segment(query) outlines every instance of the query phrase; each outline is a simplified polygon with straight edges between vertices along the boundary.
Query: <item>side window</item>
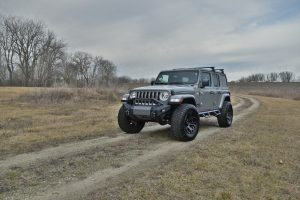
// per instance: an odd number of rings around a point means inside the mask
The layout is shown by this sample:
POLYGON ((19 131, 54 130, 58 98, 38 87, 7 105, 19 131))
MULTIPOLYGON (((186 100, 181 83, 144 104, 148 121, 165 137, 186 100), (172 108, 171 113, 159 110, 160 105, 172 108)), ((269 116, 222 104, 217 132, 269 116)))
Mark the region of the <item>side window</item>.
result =
POLYGON ((158 80, 162 83, 167 83, 169 79, 169 75, 163 75, 159 77, 158 80))
POLYGON ((227 80, 225 76, 226 75, 219 75, 220 79, 220 83, 221 87, 227 87, 227 80))
POLYGON ((214 72, 213 77, 213 83, 214 87, 220 87, 220 82, 218 74, 215 74, 214 72))
POLYGON ((206 86, 210 87, 211 85, 211 78, 210 73, 202 72, 201 75, 201 80, 203 84, 204 82, 206 86))

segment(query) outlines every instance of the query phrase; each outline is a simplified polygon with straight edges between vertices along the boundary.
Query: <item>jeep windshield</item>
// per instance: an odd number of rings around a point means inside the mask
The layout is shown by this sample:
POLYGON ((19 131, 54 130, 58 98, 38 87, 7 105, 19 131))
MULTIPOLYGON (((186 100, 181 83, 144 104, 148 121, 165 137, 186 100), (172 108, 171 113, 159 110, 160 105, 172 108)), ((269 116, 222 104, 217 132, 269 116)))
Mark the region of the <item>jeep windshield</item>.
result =
POLYGON ((177 84, 182 85, 193 85, 197 83, 198 79, 199 71, 195 70, 179 70, 177 71, 164 71, 159 74, 155 82, 155 84, 160 85, 158 84, 167 85, 177 84))

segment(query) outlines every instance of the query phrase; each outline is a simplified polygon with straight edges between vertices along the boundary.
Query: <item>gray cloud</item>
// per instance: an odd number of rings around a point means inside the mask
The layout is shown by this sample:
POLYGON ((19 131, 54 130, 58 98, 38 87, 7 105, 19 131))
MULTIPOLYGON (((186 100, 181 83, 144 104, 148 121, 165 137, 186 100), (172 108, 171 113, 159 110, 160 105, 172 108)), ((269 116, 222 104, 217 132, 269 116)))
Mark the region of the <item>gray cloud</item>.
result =
POLYGON ((119 74, 137 77, 154 77, 159 70, 177 67, 212 65, 220 65, 226 68, 229 78, 233 80, 250 73, 289 70, 300 73, 300 25, 300 15, 297 15, 300 6, 295 0, 286 3, 279 1, 237 1, 233 0, 223 1, 198 1, 194 0, 186 1, 175 0, 163 1, 156 0, 150 1, 129 0, 125 1, 121 0, 102 1, 96 0, 83 1, 77 0, 54 0, 50 1, 42 0, 0 0, 0 12, 5 14, 37 18, 43 21, 61 37, 68 42, 70 51, 82 50, 111 59, 119 66, 119 74))

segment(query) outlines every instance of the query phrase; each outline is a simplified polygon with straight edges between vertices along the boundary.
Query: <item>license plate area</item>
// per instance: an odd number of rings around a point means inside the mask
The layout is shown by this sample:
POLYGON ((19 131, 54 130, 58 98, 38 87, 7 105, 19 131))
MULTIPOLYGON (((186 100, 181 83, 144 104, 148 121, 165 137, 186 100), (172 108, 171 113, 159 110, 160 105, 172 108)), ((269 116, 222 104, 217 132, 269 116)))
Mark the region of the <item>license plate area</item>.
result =
POLYGON ((150 116, 151 108, 152 107, 146 106, 134 106, 133 109, 133 115, 146 116, 150 116))

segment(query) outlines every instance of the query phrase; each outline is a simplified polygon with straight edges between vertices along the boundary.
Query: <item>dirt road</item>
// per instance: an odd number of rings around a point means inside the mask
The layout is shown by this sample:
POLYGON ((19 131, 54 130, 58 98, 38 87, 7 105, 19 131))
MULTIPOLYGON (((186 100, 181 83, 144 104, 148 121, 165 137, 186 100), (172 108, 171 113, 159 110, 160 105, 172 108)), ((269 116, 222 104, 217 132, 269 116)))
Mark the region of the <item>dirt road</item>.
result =
MULTIPOLYGON (((18 155, 5 160, 0 161, 1 178, 0 191, 0 198, 7 199, 66 199, 83 198, 86 194, 103 186, 106 182, 131 169, 142 167, 145 163, 149 162, 154 163, 170 153, 187 150, 191 146, 215 133, 222 131, 222 129, 218 127, 215 119, 205 119, 201 121, 201 128, 196 140, 187 143, 179 142, 172 140, 168 137, 169 126, 150 126, 145 128, 140 135, 125 135, 121 133, 112 138, 106 137, 66 144, 32 153, 18 155), (7 178, 8 175, 14 178, 7 178)), ((253 98, 245 97, 240 97, 240 102, 234 106, 235 117, 234 118, 234 123, 249 114, 255 111, 259 106, 259 102, 253 98)))

